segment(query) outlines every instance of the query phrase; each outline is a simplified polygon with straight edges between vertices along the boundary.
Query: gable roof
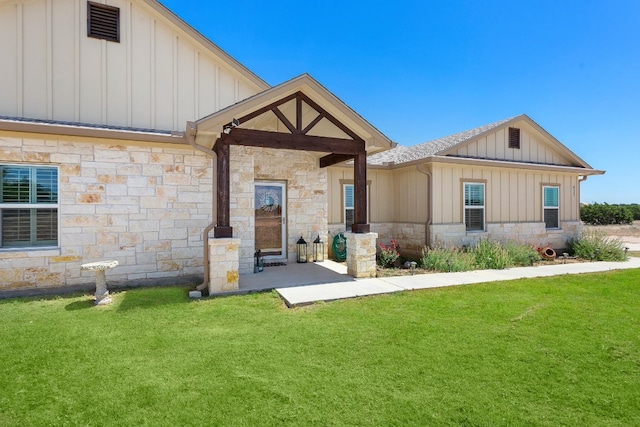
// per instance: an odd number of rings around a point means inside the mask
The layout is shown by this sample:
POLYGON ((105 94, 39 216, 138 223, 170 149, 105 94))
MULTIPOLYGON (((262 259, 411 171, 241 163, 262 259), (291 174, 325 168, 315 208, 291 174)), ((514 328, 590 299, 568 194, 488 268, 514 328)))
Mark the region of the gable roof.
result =
MULTIPOLYGON (((517 122, 525 121, 539 132, 560 152, 573 164, 580 168, 591 169, 593 168, 565 146, 525 114, 516 116, 447 136, 412 146, 399 146, 391 150, 373 155, 368 158, 368 165, 386 166, 391 164, 396 165, 401 165, 432 158, 448 156, 455 157, 454 149, 484 136, 489 133, 506 128, 517 122)), ((477 158, 483 160, 504 162, 506 160, 477 158)))
POLYGON ((505 123, 513 120, 515 118, 510 118, 458 133, 412 146, 397 146, 396 148, 368 157, 368 163, 372 165, 383 165, 388 163, 401 164, 424 159, 430 157, 435 156, 460 144, 471 140, 478 136, 498 128, 505 123))
POLYGON ((195 122, 194 126, 197 130, 196 143, 205 147, 212 147, 226 125, 230 123, 234 118, 238 118, 264 107, 297 92, 303 93, 365 141, 367 152, 374 152, 388 149, 396 145, 391 140, 363 118, 308 74, 305 73, 228 107, 203 118, 195 122))

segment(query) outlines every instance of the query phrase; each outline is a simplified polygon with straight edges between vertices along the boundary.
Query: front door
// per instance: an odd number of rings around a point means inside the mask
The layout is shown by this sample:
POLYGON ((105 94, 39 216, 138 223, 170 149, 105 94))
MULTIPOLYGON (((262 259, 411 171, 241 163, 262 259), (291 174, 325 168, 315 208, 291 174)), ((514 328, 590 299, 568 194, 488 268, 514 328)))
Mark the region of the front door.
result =
POLYGON ((261 250, 262 254, 267 258, 277 259, 286 257, 286 184, 283 182, 255 182, 255 246, 256 250, 261 250))

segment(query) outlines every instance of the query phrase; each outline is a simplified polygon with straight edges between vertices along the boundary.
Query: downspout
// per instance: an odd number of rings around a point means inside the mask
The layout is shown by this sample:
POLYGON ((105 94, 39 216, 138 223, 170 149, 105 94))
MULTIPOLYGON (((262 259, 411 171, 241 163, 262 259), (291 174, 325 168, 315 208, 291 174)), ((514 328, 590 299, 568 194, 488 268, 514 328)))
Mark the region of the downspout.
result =
POLYGON ((577 197, 578 218, 581 223, 582 221, 580 211, 581 204, 580 199, 581 201, 581 183, 587 180, 588 176, 589 175, 585 175, 583 176, 579 176, 578 180, 577 197))
POLYGON ((421 169, 421 164, 416 165, 416 169, 421 173, 425 174, 428 178, 428 203, 429 203, 427 212, 428 216, 425 226, 425 247, 429 246, 430 235, 429 228, 432 222, 432 210, 433 206, 432 193, 432 176, 431 172, 421 169))
MULTIPOLYGON (((215 227, 216 223, 212 222, 204 229, 202 237, 203 241, 203 256, 204 274, 203 283, 197 286, 196 289, 200 291, 208 288, 209 282, 209 247, 208 243, 210 231, 215 227)), ((197 129, 194 122, 187 122, 186 139, 193 148, 206 154, 212 156, 212 168, 214 168, 216 155, 213 150, 206 148, 195 143, 195 138, 197 131, 197 129)), ((216 199, 212 193, 212 218, 215 218, 215 201, 216 199)), ((211 175, 215 177, 215 173, 211 175)))

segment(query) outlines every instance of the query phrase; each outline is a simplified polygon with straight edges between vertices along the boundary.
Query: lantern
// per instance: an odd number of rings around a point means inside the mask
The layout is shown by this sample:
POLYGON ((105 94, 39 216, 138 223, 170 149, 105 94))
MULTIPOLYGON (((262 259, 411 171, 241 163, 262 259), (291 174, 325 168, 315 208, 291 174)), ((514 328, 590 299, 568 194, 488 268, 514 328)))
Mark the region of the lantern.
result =
POLYGON ((297 262, 300 263, 306 263, 307 261, 307 242, 303 239, 302 235, 299 240, 298 240, 296 244, 297 256, 297 262))
POLYGON ((254 273, 257 273, 263 271, 264 263, 263 257, 260 249, 259 249, 255 251, 254 256, 254 273))
POLYGON ((314 262, 323 262, 324 260, 324 244, 320 239, 319 234, 318 237, 314 240, 313 245, 314 262))

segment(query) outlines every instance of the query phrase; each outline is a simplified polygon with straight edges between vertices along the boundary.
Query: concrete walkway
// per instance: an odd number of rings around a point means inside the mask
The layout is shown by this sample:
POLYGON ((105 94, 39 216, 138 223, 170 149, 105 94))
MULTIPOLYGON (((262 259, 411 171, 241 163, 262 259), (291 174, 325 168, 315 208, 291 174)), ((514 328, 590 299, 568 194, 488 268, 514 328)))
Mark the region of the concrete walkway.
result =
POLYGON ((326 301, 397 292, 409 290, 433 288, 528 278, 555 276, 557 275, 590 273, 614 270, 640 268, 640 259, 635 257, 626 262, 594 262, 550 265, 548 266, 522 267, 503 270, 479 270, 467 272, 426 274, 365 279, 355 279, 351 281, 326 283, 295 287, 281 288, 275 288, 288 307, 293 307, 311 304, 315 302, 326 301))

